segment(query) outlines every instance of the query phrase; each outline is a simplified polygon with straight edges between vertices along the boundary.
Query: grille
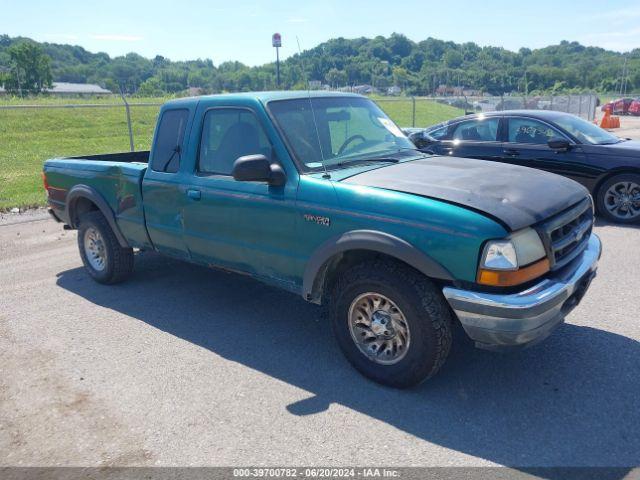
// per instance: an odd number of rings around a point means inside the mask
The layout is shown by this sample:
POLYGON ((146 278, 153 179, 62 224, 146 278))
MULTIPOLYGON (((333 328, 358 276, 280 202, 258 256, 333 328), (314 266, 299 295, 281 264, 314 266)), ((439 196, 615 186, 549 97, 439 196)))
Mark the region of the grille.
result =
POLYGON ((540 232, 549 256, 552 270, 560 269, 580 254, 586 248, 593 225, 593 210, 590 198, 586 198, 566 211, 552 218, 543 224, 540 232))

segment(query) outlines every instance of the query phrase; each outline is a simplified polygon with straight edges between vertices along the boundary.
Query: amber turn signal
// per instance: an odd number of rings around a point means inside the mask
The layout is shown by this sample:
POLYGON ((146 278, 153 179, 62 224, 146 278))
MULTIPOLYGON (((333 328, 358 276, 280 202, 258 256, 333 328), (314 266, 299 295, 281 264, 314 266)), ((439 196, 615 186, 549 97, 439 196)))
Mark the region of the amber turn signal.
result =
POLYGON ((536 278, 542 275, 550 270, 549 260, 546 257, 541 260, 520 269, 511 271, 503 271, 483 269, 479 269, 477 278, 478 284, 502 287, 513 286, 521 284, 536 278))

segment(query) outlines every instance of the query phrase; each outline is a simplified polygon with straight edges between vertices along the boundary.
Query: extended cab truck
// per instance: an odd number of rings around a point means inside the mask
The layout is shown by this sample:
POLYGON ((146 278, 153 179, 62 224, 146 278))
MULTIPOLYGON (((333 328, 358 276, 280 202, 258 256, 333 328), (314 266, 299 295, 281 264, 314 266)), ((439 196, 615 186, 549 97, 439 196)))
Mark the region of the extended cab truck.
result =
POLYGON ((46 160, 43 173, 51 214, 68 228, 77 229, 80 254, 88 274, 101 283, 121 282, 133 271, 134 249, 151 250, 191 262, 234 270, 296 293, 311 302, 328 305, 337 341, 349 361, 363 374, 379 382, 398 387, 411 386, 437 373, 450 351, 452 322, 459 321, 479 347, 498 348, 531 344, 547 336, 582 298, 595 274, 601 250, 600 240, 592 233, 593 205, 587 191, 574 181, 529 168, 461 158, 430 156, 420 152, 372 101, 354 94, 274 92, 199 97, 170 101, 161 108, 151 152, 46 160))

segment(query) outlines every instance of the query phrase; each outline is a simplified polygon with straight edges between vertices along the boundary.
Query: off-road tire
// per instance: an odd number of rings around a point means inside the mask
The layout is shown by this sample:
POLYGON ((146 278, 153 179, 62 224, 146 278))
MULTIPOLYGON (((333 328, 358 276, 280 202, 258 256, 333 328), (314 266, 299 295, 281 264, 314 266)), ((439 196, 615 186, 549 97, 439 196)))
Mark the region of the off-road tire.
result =
POLYGON ((91 211, 82 215, 79 222, 77 239, 80 255, 86 270, 95 281, 105 284, 113 284, 121 282, 127 279, 132 274, 134 263, 134 256, 132 248, 123 248, 119 243, 113 231, 108 222, 102 213, 98 211, 91 211), (103 270, 99 270, 93 267, 87 257, 84 240, 86 231, 91 228, 96 229, 102 237, 106 254, 106 259, 103 270))
POLYGON ((449 353, 452 339, 452 319, 451 312, 442 294, 431 280, 408 266, 386 259, 380 259, 359 264, 346 271, 337 281, 332 291, 330 313, 333 329, 339 346, 350 363, 363 375, 381 384, 398 388, 407 388, 418 384, 436 374, 444 363, 449 353), (356 345, 352 337, 349 326, 349 309, 354 299, 366 292, 376 292, 385 296, 400 308, 409 326, 410 334, 410 342, 405 356, 393 365, 383 365, 370 360, 356 345))

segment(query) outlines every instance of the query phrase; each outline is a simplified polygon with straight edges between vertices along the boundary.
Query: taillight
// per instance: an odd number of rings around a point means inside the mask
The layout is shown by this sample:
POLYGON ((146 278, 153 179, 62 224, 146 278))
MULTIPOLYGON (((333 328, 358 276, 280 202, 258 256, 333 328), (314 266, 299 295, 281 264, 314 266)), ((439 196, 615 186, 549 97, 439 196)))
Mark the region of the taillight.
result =
POLYGON ((48 192, 49 186, 46 176, 46 173, 44 172, 41 173, 42 177, 44 189, 48 192))

